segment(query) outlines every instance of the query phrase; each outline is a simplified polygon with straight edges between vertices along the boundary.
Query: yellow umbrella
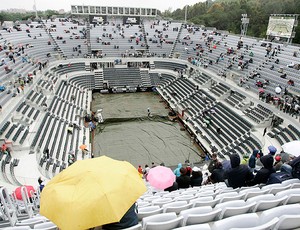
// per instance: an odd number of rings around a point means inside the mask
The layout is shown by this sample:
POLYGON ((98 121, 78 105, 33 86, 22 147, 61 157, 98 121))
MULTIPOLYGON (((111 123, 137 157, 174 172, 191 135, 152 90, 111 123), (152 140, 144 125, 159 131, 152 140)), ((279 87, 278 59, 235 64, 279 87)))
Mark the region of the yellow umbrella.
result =
POLYGON ((146 187, 134 166, 125 161, 118 161, 102 155, 101 157, 78 161, 54 177, 44 188, 41 194, 41 202, 40 213, 48 218, 58 226, 61 230, 77 230, 86 229, 114 222, 119 222, 126 212, 142 194, 146 191, 146 187))

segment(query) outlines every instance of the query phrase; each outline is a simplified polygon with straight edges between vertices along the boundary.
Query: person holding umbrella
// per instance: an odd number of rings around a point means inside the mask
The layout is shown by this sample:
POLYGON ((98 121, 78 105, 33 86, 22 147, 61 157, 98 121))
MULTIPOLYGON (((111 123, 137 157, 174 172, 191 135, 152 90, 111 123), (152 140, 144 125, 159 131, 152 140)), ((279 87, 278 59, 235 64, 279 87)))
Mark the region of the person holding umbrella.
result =
MULTIPOLYGON (((137 208, 135 203, 134 203, 125 214, 119 222, 111 223, 112 224, 103 225, 101 229, 110 230, 115 230, 127 228, 137 225, 138 223, 137 208)), ((97 229, 96 227, 95 230, 97 229)))
POLYGON ((147 191, 144 181, 140 177, 135 167, 128 162, 115 160, 105 156, 78 161, 77 160, 74 164, 62 171, 50 180, 44 188, 41 194, 40 205, 40 213, 54 223, 61 229, 67 229, 78 230, 94 228, 99 229, 98 225, 106 229, 121 229, 130 227, 136 225, 138 221, 135 211, 135 203, 138 198, 147 191), (118 170, 110 170, 115 167, 118 170))

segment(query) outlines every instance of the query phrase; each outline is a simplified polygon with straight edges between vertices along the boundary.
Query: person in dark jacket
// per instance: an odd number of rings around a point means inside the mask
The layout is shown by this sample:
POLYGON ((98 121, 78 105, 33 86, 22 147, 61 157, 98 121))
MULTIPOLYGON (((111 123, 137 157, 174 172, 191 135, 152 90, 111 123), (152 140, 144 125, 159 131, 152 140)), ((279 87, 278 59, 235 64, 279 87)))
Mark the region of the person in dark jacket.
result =
POLYGON ((192 187, 196 186, 200 186, 202 185, 203 177, 202 173, 200 169, 200 168, 197 167, 193 167, 192 171, 192 175, 190 179, 191 179, 191 185, 192 187))
POLYGON ((181 169, 180 167, 180 174, 181 174, 180 176, 176 178, 176 182, 178 183, 178 187, 179 189, 182 188, 189 188, 191 180, 189 176, 186 175, 186 170, 183 166, 181 169))
POLYGON ((173 191, 178 190, 178 183, 175 181, 172 186, 168 187, 169 188, 164 189, 164 191, 172 192, 173 191))
POLYGON ((255 149, 254 151, 253 149, 253 152, 249 159, 248 164, 251 170, 254 171, 254 170, 256 166, 256 159, 261 157, 262 155, 260 150, 255 149))
POLYGON ((269 177, 267 184, 272 184, 281 183, 286 180, 293 179, 292 174, 291 176, 292 171, 292 167, 290 165, 286 164, 282 164, 281 169, 280 167, 280 172, 272 173, 269 177))
POLYGON ((250 185, 262 184, 266 184, 268 180, 270 175, 273 173, 275 173, 275 171, 273 167, 273 162, 274 160, 272 155, 269 154, 264 156, 261 159, 262 165, 263 163, 263 168, 260 169, 255 176, 253 180, 248 183, 250 185))
POLYGON ((234 153, 230 155, 231 169, 227 170, 225 174, 224 179, 227 179, 228 181, 228 185, 234 189, 239 187, 246 186, 246 182, 251 180, 253 179, 253 175, 247 165, 240 165, 240 156, 236 153, 234 153))
POLYGON ((209 164, 208 169, 211 174, 216 167, 216 164, 219 162, 217 156, 216 152, 215 154, 214 152, 212 155, 212 158, 209 164))
POLYGON ((211 183, 215 183, 224 182, 224 178, 225 170, 223 168, 222 163, 218 162, 216 165, 216 167, 213 171, 210 177, 209 176, 211 183))
POLYGON ((113 223, 105 225, 102 226, 103 229, 108 230, 112 230, 128 228, 138 224, 138 217, 136 211, 136 204, 134 203, 124 215, 120 221, 120 222, 113 223))

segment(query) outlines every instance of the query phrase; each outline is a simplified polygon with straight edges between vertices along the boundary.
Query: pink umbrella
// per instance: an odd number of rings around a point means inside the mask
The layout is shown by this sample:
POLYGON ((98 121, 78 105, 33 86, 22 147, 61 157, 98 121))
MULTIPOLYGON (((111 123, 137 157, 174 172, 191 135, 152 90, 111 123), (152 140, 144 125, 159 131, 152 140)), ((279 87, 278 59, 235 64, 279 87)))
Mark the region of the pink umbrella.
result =
POLYGON ((152 186, 158 189, 165 189, 173 185, 174 181, 175 181, 176 177, 172 170, 169 168, 162 166, 157 166, 155 167, 150 169, 150 170, 147 176, 147 179, 152 186))

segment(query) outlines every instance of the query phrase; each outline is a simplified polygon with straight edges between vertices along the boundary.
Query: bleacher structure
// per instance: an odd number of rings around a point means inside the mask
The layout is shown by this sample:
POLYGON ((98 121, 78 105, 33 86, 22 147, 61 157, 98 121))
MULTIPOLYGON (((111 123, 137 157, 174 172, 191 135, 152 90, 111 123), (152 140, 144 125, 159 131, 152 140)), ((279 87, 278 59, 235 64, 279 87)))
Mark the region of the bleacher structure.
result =
MULTIPOLYGON (((293 57, 295 46, 268 42, 189 25, 180 22, 152 19, 141 20, 139 25, 125 24, 117 17, 108 17, 108 23, 96 25, 66 19, 46 20, 20 25, 17 29, 1 30, 0 41, 1 48, 0 55, 0 84, 7 88, 0 94, 1 115, 0 132, 1 144, 5 143, 12 151, 8 154, 0 153, 1 170, 0 180, 7 184, 18 186, 26 183, 27 171, 50 179, 68 166, 68 156, 71 152, 77 159, 81 159, 80 144, 90 145, 89 128, 84 122, 84 116, 89 113, 93 92, 108 93, 119 93, 156 90, 171 110, 177 114, 183 125, 202 149, 204 153, 209 155, 215 152, 223 159, 228 159, 231 153, 237 153, 241 156, 248 155, 254 150, 266 147, 265 138, 270 138, 279 146, 290 141, 300 139, 299 123, 296 118, 287 115, 282 119, 278 108, 258 99, 257 79, 269 81, 263 89, 266 93, 274 94, 274 88, 280 85, 295 96, 299 95, 299 69, 288 67, 291 62, 295 64, 299 63, 299 57, 293 57), (274 118, 281 119, 281 124, 273 127, 264 138, 257 130, 271 126, 274 118), (282 78, 279 68, 293 81, 295 85, 287 85, 287 80, 282 78), (77 124, 71 135, 66 132, 69 124, 77 124), (266 54, 265 43, 272 47, 273 54, 266 54), (236 50, 237 43, 243 41, 243 46, 236 50), (260 77, 252 77, 253 73, 259 73, 260 77)), ((140 223, 131 229, 200 229, 228 229, 232 228, 263 229, 280 229, 283 224, 292 228, 299 228, 299 179, 278 185, 235 189, 227 188, 225 184, 217 184, 173 192, 154 192, 149 189, 138 201, 140 223)), ((5 213, 0 213, 1 218, 5 221, 1 228, 10 225, 25 225, 46 224, 55 229, 46 219, 35 217, 26 209, 28 219, 22 223, 7 216, 20 214, 19 204, 15 204, 13 211, 5 208, 1 187, 0 196, 5 213)), ((22 219, 23 215, 18 215, 18 220, 22 219)), ((35 183, 36 177, 29 182, 35 183)), ((283 92, 276 96, 284 96, 283 92)))
MULTIPOLYGON (((44 175, 50 178, 67 166, 68 153, 73 152, 78 156, 78 145, 88 142, 82 117, 89 112, 92 92, 134 92, 140 90, 152 90, 154 86, 170 108, 178 114, 187 130, 191 133, 206 154, 217 152, 221 158, 228 158, 231 153, 237 152, 242 156, 263 147, 264 143, 256 133, 256 129, 267 127, 277 115, 270 105, 249 96, 239 83, 240 76, 246 78, 249 89, 255 91, 255 79, 249 77, 253 71, 260 72, 261 79, 269 80, 269 84, 263 89, 267 92, 272 92, 274 87, 279 84, 285 85, 276 69, 283 66, 284 70, 294 79, 295 85, 288 88, 293 92, 297 92, 299 83, 297 72, 292 68, 285 67, 289 62, 293 46, 272 44, 275 56, 268 56, 261 45, 265 42, 250 38, 241 38, 237 36, 213 31, 180 23, 153 19, 142 20, 139 25, 123 24, 122 20, 115 18, 108 18, 108 23, 101 25, 91 25, 72 20, 45 20, 19 26, 20 30, 5 31, 1 32, 2 62, 12 70, 6 74, 3 68, 1 83, 8 89, 1 93, 1 104, 4 110, 9 108, 10 113, 0 124, 0 138, 12 144, 15 151, 22 149, 38 155, 38 165, 44 175), (27 84, 29 90, 22 95, 20 79, 26 79, 31 76, 33 80, 27 84), (66 127, 74 122, 80 124, 72 136, 66 135, 66 127), (103 56, 88 55, 87 36, 91 41, 91 49, 101 51, 103 56), (239 64, 252 57, 252 62, 242 69, 239 64), (234 87, 225 81, 228 77, 238 84, 234 87), (244 45, 239 49, 233 48, 242 40, 244 45), (44 153, 47 150, 51 156, 48 160, 44 153), (234 49, 235 53, 230 53, 227 49, 234 49), (275 63, 276 58, 280 59, 280 64, 275 63), (270 70, 270 65, 274 65, 274 70, 270 70), (12 101, 15 106, 8 106, 12 101)), ((268 137, 276 139, 280 145, 299 138, 297 123, 292 118, 268 133, 268 137)), ((22 165, 22 161, 14 158, 3 161, 2 174, 5 179, 6 165, 12 161, 14 166, 22 165)), ((18 179, 13 176, 7 182, 14 184, 18 179)), ((299 59, 293 58, 294 63, 299 59)))

